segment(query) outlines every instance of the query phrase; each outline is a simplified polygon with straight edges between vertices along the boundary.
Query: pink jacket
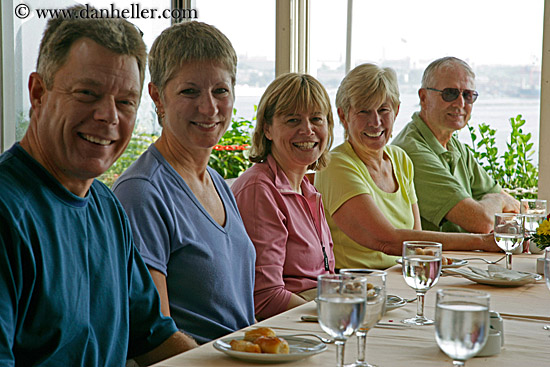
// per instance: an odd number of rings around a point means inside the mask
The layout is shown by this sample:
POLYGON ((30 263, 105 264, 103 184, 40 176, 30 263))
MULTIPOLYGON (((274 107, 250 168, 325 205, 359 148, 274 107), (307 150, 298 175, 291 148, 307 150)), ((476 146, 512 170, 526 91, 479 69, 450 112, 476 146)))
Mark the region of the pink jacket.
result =
POLYGON ((320 194, 305 176, 301 184, 303 195, 293 192, 286 176, 271 155, 266 162, 256 164, 240 176, 231 187, 233 191, 248 234, 256 249, 255 284, 254 295, 256 315, 260 318, 266 318, 285 311, 292 293, 298 293, 316 287, 318 275, 334 271, 333 245, 329 227, 325 217, 320 194))

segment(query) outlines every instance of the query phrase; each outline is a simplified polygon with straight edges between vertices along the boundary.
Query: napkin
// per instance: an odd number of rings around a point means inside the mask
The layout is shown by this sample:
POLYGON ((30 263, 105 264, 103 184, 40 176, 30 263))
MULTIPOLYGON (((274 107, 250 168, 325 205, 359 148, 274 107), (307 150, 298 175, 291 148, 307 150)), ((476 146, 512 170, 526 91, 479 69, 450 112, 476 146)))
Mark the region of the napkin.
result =
POLYGON ((496 265, 488 265, 487 270, 469 266, 468 268, 476 275, 484 278, 491 279, 511 281, 518 281, 526 279, 532 276, 531 274, 519 272, 514 270, 509 270, 503 267, 496 265))

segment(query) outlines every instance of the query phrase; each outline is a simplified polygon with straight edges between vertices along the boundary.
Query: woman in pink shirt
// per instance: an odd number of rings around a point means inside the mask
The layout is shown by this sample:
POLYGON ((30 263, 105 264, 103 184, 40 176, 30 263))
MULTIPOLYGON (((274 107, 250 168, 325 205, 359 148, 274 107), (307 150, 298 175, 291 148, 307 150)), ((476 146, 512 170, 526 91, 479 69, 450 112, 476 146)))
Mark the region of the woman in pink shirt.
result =
POLYGON ((325 167, 328 162, 328 154, 333 138, 333 120, 329 97, 323 86, 314 78, 305 74, 289 73, 278 77, 268 86, 259 103, 257 114, 257 123, 253 134, 250 158, 256 164, 240 176, 231 186, 247 231, 256 249, 255 282, 254 297, 256 318, 264 319, 309 301, 316 296, 317 275, 334 271, 333 243, 319 193, 305 176, 308 169, 317 170, 325 167))

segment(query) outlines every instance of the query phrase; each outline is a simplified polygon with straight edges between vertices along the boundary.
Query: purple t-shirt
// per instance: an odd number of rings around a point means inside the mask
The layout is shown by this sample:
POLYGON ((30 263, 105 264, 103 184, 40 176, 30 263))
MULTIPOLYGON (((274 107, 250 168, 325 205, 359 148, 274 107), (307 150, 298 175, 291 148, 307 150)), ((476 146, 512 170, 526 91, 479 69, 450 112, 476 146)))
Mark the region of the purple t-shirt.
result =
POLYGON ((113 190, 123 205, 131 222, 136 245, 147 264, 166 275, 171 315, 178 327, 195 338, 201 344, 255 323, 253 297, 255 250, 246 232, 233 195, 221 176, 214 170, 207 168, 226 210, 226 223, 223 228, 211 217, 194 195, 183 179, 164 158, 153 144, 117 181, 113 190))

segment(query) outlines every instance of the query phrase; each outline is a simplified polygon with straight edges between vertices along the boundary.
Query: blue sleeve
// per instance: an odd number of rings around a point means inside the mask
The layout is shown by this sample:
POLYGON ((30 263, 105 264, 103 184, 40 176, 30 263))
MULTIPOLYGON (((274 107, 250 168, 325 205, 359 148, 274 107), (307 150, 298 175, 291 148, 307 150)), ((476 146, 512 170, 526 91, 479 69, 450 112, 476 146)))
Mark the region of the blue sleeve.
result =
POLYGON ((17 263, 14 252, 20 246, 16 246, 15 240, 11 234, 11 229, 6 225, 7 221, 3 216, 0 216, 0 223, 4 223, 0 228, 0 329, 0 365, 5 366, 14 366, 15 362, 13 352, 13 346, 15 335, 17 304, 17 285, 19 276, 15 274, 12 265, 17 263))
POLYGON ((146 264, 167 275, 167 265, 169 261, 171 252, 171 235, 175 230, 175 225, 170 207, 171 200, 166 201, 165 197, 149 181, 138 178, 132 178, 123 181, 117 184, 114 190, 115 195, 122 204, 131 224, 135 245, 146 264))
POLYGON ((175 324, 171 318, 163 316, 160 310, 160 299, 155 286, 147 268, 134 245, 132 245, 129 260, 128 271, 130 272, 129 276, 130 328, 130 336, 128 350, 128 358, 132 358, 148 352, 161 344, 178 330, 175 324))

